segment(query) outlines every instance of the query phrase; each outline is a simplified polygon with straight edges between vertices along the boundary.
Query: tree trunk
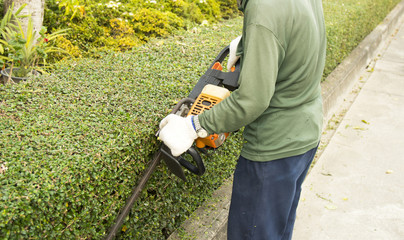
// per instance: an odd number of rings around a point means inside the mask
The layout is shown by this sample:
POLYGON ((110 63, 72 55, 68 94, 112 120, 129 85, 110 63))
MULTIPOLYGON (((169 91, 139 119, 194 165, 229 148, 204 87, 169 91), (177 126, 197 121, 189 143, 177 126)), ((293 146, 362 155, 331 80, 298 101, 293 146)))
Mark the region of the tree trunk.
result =
MULTIPOLYGON (((21 15, 31 15, 33 26, 34 31, 39 32, 42 26, 43 22, 44 14, 45 0, 4 0, 4 11, 7 11, 12 5, 13 2, 14 4, 14 9, 12 10, 16 11, 18 8, 24 4, 27 4, 25 8, 22 10, 21 15)), ((28 18, 22 18, 21 21, 25 34, 27 32, 26 31, 28 23, 28 18)))

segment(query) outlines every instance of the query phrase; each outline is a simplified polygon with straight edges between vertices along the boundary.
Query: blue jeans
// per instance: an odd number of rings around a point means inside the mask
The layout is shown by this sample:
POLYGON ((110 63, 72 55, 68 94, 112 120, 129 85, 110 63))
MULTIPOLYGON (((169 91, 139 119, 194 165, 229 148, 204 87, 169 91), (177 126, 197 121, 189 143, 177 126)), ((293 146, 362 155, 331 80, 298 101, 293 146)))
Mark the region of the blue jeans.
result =
POLYGON ((229 240, 291 240, 293 228, 296 216, 296 210, 300 196, 301 190, 301 186, 317 150, 317 147, 301 155, 265 162, 257 162, 251 161, 240 156, 234 174, 233 189, 229 214, 227 235, 229 240))

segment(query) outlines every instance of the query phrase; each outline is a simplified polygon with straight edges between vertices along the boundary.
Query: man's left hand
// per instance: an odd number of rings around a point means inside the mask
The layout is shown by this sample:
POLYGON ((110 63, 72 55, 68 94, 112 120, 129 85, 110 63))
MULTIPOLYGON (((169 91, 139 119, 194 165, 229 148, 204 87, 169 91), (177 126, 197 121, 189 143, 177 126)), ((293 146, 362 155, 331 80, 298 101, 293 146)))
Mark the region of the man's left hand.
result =
POLYGON ((197 134, 193 126, 191 115, 185 118, 174 114, 170 114, 160 122, 160 128, 159 139, 163 141, 166 146, 170 148, 172 155, 176 157, 179 156, 188 150, 192 145, 194 141, 197 137, 197 134))

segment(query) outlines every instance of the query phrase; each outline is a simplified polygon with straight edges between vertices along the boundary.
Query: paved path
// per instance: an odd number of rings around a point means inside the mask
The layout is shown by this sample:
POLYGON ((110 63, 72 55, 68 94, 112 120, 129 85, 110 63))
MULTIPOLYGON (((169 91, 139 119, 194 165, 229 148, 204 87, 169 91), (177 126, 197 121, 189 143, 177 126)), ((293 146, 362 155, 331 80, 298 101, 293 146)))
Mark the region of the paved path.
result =
POLYGON ((386 50, 376 63, 374 70, 368 77, 357 97, 350 107, 320 158, 308 176, 304 184, 296 222, 293 240, 404 240, 404 234, 404 23, 386 50))

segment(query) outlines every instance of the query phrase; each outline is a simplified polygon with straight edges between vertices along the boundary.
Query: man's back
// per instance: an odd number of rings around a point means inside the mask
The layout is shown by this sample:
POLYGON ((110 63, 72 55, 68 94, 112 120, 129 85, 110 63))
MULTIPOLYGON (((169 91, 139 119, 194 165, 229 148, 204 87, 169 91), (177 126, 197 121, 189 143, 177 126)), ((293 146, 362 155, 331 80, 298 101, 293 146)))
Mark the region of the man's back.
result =
POLYGON ((227 99, 211 111, 202 114, 201 121, 209 131, 219 132, 236 129, 242 126, 246 126, 244 132, 245 143, 241 155, 253 161, 266 161, 301 154, 311 149, 317 145, 321 134, 322 120, 322 109, 320 83, 324 66, 326 41, 324 21, 322 10, 321 0, 251 0, 243 2, 242 8, 244 15, 243 36, 238 48, 238 52, 241 56, 241 73, 239 81, 240 87, 227 99))

